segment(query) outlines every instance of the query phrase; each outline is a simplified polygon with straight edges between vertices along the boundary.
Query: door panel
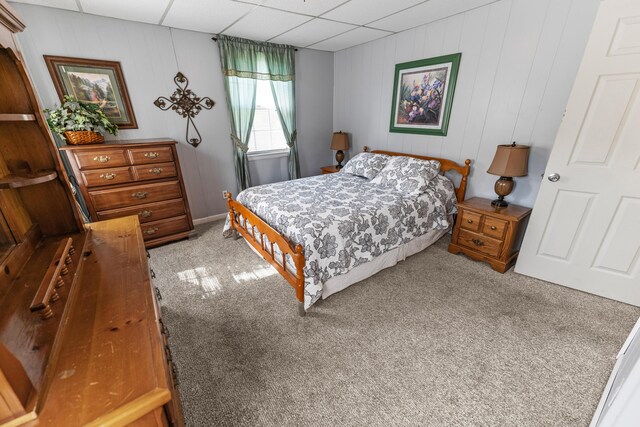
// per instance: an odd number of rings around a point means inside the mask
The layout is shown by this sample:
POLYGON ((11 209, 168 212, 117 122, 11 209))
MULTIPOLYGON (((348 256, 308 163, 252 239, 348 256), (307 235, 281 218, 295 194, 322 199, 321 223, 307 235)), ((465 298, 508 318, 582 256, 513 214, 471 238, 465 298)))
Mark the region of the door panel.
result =
POLYGON ((638 76, 604 76, 598 81, 593 98, 590 102, 590 107, 581 130, 571 162, 575 163, 598 164, 605 165, 611 154, 620 136, 626 127, 630 102, 638 99, 633 96, 638 86, 638 76))
POLYGON ((637 272, 638 261, 640 253, 640 221, 636 220, 640 217, 640 199, 634 198, 624 197, 619 205, 601 246, 596 257, 593 267, 601 270, 618 273, 630 277, 637 272))
POLYGON ((538 254, 554 258, 565 261, 569 261, 574 248, 576 241, 584 229, 585 220, 589 213, 589 209, 592 201, 595 195, 590 193, 577 192, 573 191, 559 191, 553 205, 548 223, 541 240, 540 248, 538 254))
POLYGON ((561 178, 557 183, 544 179, 534 207, 515 270, 520 273, 640 306, 640 190, 640 70, 640 2, 628 0, 603 0, 600 6, 546 170, 545 177, 556 172, 561 178))

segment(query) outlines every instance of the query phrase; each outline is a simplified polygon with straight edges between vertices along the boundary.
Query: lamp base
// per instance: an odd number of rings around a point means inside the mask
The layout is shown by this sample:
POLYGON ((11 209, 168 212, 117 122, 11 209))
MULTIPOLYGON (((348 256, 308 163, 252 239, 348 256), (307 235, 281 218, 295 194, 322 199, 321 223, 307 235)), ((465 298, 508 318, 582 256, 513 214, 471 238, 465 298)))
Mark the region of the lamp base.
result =
POLYGON ((492 206, 497 208, 506 207, 509 205, 508 202, 504 201, 503 196, 500 196, 499 198, 492 201, 491 204, 492 206))
POLYGON ((344 153, 342 150, 338 150, 335 157, 338 164, 335 168, 339 170, 339 169, 343 168, 343 165, 341 163, 344 159, 344 153))
POLYGON ((491 202, 491 205, 498 208, 508 206, 508 203, 503 198, 508 195, 512 192, 514 186, 514 182, 512 177, 507 177, 501 176, 496 182, 494 186, 494 190, 499 197, 491 202))

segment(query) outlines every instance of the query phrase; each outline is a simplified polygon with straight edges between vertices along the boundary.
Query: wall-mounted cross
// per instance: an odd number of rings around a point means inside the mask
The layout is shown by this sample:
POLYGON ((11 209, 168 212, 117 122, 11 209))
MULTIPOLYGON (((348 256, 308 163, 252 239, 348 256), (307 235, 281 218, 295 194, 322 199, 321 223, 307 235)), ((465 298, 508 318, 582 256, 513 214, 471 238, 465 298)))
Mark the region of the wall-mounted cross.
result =
POLYGON ((216 103, 208 97, 200 98, 190 88, 188 90, 189 80, 179 71, 174 78, 174 82, 178 88, 174 92, 169 98, 161 96, 154 101, 154 105, 164 111, 169 109, 173 110, 187 120, 186 141, 195 147, 199 145, 202 140, 201 135, 192 119, 204 108, 210 110, 216 103), (190 134, 191 126, 197 135, 190 134))

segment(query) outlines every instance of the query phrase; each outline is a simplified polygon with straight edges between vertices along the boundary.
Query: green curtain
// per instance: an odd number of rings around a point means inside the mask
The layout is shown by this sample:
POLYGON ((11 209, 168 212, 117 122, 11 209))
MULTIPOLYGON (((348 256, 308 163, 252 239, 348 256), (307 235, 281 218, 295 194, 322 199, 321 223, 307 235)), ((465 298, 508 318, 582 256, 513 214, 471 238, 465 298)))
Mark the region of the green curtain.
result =
POLYGON ((238 190, 241 191, 251 186, 251 182, 247 152, 255 111, 256 86, 257 80, 269 80, 286 141, 290 149, 289 156, 289 179, 295 179, 300 177, 298 157, 295 109, 295 82, 294 47, 263 42, 257 42, 218 34, 218 40, 224 83, 232 130, 231 139, 235 149, 235 165, 238 190))
POLYGON ((231 139, 234 149, 236 180, 239 192, 251 186, 251 179, 247 154, 249 140, 255 113, 256 81, 252 76, 257 72, 258 52, 254 49, 247 49, 242 39, 219 35, 218 40, 222 70, 224 77, 224 84, 231 125, 231 139))
POLYGON ((298 155, 297 142, 296 117, 295 104, 295 50, 292 46, 280 45, 274 45, 265 51, 265 57, 268 69, 271 76, 277 76, 277 79, 271 78, 270 83, 272 92, 278 114, 289 149, 288 164, 289 179, 297 179, 301 177, 298 155))

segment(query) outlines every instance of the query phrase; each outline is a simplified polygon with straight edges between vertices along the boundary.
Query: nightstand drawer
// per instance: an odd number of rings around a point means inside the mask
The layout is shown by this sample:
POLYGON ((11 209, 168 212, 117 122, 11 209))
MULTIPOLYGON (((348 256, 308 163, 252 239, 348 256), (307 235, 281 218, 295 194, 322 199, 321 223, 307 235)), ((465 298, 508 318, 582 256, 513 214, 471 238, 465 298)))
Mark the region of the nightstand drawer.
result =
POLYGON ((462 215, 460 226, 461 228, 473 231, 480 231, 480 226, 482 215, 471 211, 463 210, 462 215))
POLYGON ((459 245, 465 246, 479 252, 495 257, 499 255, 502 248, 503 242, 480 234, 474 233, 464 230, 460 230, 458 241, 459 245))
POLYGON ((487 236, 493 237, 500 240, 503 240, 504 236, 508 223, 507 221, 502 220, 486 216, 485 219, 482 230, 482 233, 487 236))

